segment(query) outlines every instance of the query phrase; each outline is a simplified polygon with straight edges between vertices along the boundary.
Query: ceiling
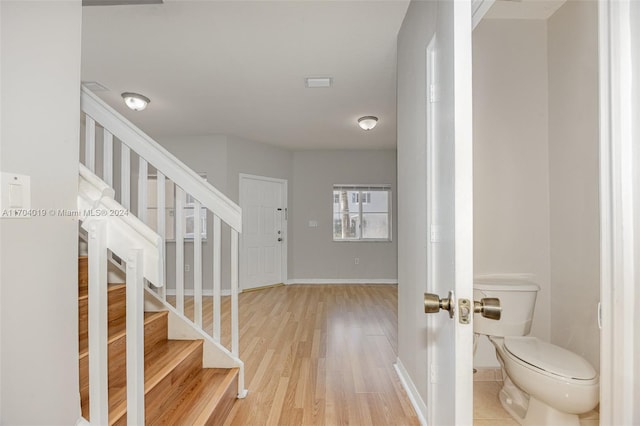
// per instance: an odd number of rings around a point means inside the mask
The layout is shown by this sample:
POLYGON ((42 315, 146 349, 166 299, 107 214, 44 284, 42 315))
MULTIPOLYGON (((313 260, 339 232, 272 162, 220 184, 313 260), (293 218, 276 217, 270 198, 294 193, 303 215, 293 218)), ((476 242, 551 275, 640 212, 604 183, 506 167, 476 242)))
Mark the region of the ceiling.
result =
POLYGON ((408 1, 214 1, 166 0, 162 5, 83 7, 82 81, 97 81, 110 90, 96 94, 153 137, 217 134, 225 134, 293 149, 344 149, 394 148, 396 144, 396 37, 408 6, 408 1), (150 98, 152 102, 144 112, 132 112, 125 107, 119 94, 127 91, 138 92, 150 98), (333 87, 326 89, 305 89, 305 77, 333 77, 333 87), (357 127, 357 117, 375 114, 380 120, 376 129, 366 132, 357 127))
MULTIPOLYGON (((292 0, 227 1, 215 0, 166 0, 161 4, 83 7, 82 81, 97 81, 110 90, 96 94, 153 137, 224 134, 293 149, 367 149, 396 148, 396 38, 409 4, 408 0, 292 0), (127 109, 119 95, 123 92, 138 92, 150 98, 152 102, 144 112, 134 112, 127 109), (332 77, 333 87, 326 89, 305 89, 305 77, 332 77), (357 126, 356 119, 366 115, 376 115, 380 120, 376 129, 365 132, 357 126)), ((495 2, 484 18, 548 19, 565 0, 513 0, 495 2)), ((84 4, 153 3, 162 0, 84 0, 84 4)))

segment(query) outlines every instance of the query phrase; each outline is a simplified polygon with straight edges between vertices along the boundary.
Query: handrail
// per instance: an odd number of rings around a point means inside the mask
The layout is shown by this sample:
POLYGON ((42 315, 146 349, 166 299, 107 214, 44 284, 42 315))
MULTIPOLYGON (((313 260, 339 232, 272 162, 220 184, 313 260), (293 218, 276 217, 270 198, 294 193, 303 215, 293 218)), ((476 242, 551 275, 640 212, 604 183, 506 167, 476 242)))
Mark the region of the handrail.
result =
POLYGON ((111 237, 108 242, 108 248, 121 258, 125 258, 132 247, 142 248, 145 260, 143 275, 148 281, 156 287, 164 287, 164 244, 161 237, 136 217, 130 214, 118 203, 113 198, 113 190, 82 164, 79 164, 79 179, 78 202, 79 215, 85 229, 92 219, 103 218, 107 220, 111 237))
POLYGON ((78 202, 78 214, 82 227, 88 234, 89 264, 88 271, 89 401, 93 424, 108 424, 108 336, 107 254, 109 250, 126 261, 126 338, 127 424, 145 424, 144 363, 144 278, 157 287, 164 286, 164 244, 162 238, 113 199, 114 191, 81 163, 79 169, 78 202))
POLYGON ((163 174, 201 202, 203 206, 216 213, 221 219, 238 232, 242 230, 242 216, 240 207, 221 192, 206 181, 172 154, 157 143, 124 117, 83 86, 81 92, 81 100, 82 110, 91 117, 96 119, 116 137, 163 174))
MULTIPOLYGON (((89 231, 89 253, 107 253, 107 249, 126 261, 127 282, 140 282, 141 276, 160 289, 147 294, 156 294, 167 309, 175 303, 175 310, 195 330, 210 335, 212 345, 221 350, 220 355, 240 368, 238 383, 238 398, 246 396, 243 365, 239 358, 238 279, 238 246, 242 223, 242 213, 240 207, 90 91, 83 86, 81 93, 81 108, 85 115, 84 164, 80 166, 80 177, 78 202, 83 228, 89 231), (231 341, 229 349, 220 342, 221 331, 222 239, 222 221, 230 227, 230 242, 225 244, 225 250, 230 250, 231 341), (164 274, 165 263, 164 254, 167 232, 171 232, 175 253, 175 287, 175 301, 168 302, 164 274), (185 248, 188 244, 193 249, 193 318, 185 318, 185 248), (203 267, 212 272, 212 333, 205 332, 203 321, 203 267), (205 235, 213 238, 208 245, 213 252, 209 254, 203 253, 203 239, 205 235), (212 225, 209 230, 201 211, 211 215, 212 225), (101 167, 95 161, 102 156, 101 178, 93 173, 101 167), (148 170, 149 163, 158 173, 151 180, 148 170), (112 217, 103 213, 118 210, 124 215, 112 217), (138 163, 136 179, 132 174, 132 160, 138 163), (119 173, 119 184, 114 186, 114 173, 119 173), (119 153, 119 164, 114 164, 114 156, 119 153), (130 197, 137 193, 137 203, 130 197), (155 215, 148 214, 154 209, 155 215)), ((96 298, 102 298, 101 304, 106 303, 106 283, 101 272, 93 277, 96 298)), ((137 285, 127 285, 127 303, 133 307, 143 298, 137 285)), ((136 410, 128 424, 143 424, 143 411, 136 410)), ((96 272, 106 257, 92 261, 90 256, 90 264, 96 272)), ((131 368, 138 376, 130 380, 142 383, 139 375, 144 365, 131 368)), ((143 341, 140 323, 132 323, 132 327, 137 327, 138 340, 143 341)), ((132 353, 139 353, 140 349, 134 346, 136 339, 131 339, 132 353)), ((132 316, 140 316, 144 309, 139 307, 132 316)), ((129 404, 145 408, 137 399, 129 404)), ((131 362, 139 364, 141 359, 137 354, 131 362)), ((130 394, 134 400, 140 392, 136 390, 130 394)), ((94 380, 103 387, 100 377, 94 380)), ((101 364, 106 361, 95 355, 101 364)), ((96 391, 96 401, 102 391, 96 391)), ((96 306, 94 312, 103 309, 96 306)), ((104 370, 95 373, 104 375, 104 370)))

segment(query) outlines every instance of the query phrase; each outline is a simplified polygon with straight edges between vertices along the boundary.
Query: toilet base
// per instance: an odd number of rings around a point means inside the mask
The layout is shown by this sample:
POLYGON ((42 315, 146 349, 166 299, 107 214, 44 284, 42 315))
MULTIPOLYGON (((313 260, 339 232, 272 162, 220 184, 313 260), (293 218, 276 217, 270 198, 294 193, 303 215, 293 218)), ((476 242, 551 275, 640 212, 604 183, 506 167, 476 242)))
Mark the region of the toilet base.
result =
POLYGON ((541 425, 554 426, 579 426, 580 424, 578 415, 569 413, 561 412, 548 405, 543 403, 530 396, 529 407, 523 422, 521 424, 524 426, 537 426, 541 425))
POLYGON ((499 399, 504 409, 521 425, 527 412, 529 401, 529 396, 518 388, 515 385, 507 375, 504 375, 504 383, 499 395, 499 399))
POLYGON ((500 401, 504 409, 520 424, 524 426, 579 426, 580 424, 578 415, 558 411, 554 408, 542 402, 520 390, 507 376, 505 379, 503 387, 499 394, 500 401))

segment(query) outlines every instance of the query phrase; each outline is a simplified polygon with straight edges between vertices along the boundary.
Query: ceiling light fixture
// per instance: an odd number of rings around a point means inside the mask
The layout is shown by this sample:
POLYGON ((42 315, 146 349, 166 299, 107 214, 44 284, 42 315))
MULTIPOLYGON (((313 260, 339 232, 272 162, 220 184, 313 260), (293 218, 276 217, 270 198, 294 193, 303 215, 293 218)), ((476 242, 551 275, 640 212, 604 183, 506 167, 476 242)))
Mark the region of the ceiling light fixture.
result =
POLYGON ((135 111, 141 111, 145 109, 150 101, 150 99, 142 95, 135 93, 129 92, 125 92, 121 94, 121 95, 124 100, 125 104, 131 109, 135 111))
POLYGON ((367 130, 367 131, 372 129, 377 125, 378 119, 377 117, 373 116, 366 116, 359 118, 357 121, 359 125, 363 130, 367 130))

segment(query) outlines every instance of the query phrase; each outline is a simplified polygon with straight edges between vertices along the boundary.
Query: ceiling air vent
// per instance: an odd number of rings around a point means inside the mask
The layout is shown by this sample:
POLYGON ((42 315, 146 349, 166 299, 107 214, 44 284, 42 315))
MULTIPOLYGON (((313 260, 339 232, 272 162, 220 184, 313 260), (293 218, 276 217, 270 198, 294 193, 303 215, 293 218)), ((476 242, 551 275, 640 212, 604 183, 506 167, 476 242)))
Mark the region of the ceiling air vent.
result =
POLYGON ((95 81, 84 81, 83 80, 82 85, 88 89, 93 92, 101 92, 108 91, 110 90, 101 84, 95 81))
POLYGON ((305 78, 305 86, 308 88, 330 88, 332 85, 332 80, 334 80, 330 77, 307 77, 309 78, 305 78))
POLYGON ((82 6, 101 6, 124 5, 138 5, 159 4, 163 3, 163 0, 82 0, 82 6))

